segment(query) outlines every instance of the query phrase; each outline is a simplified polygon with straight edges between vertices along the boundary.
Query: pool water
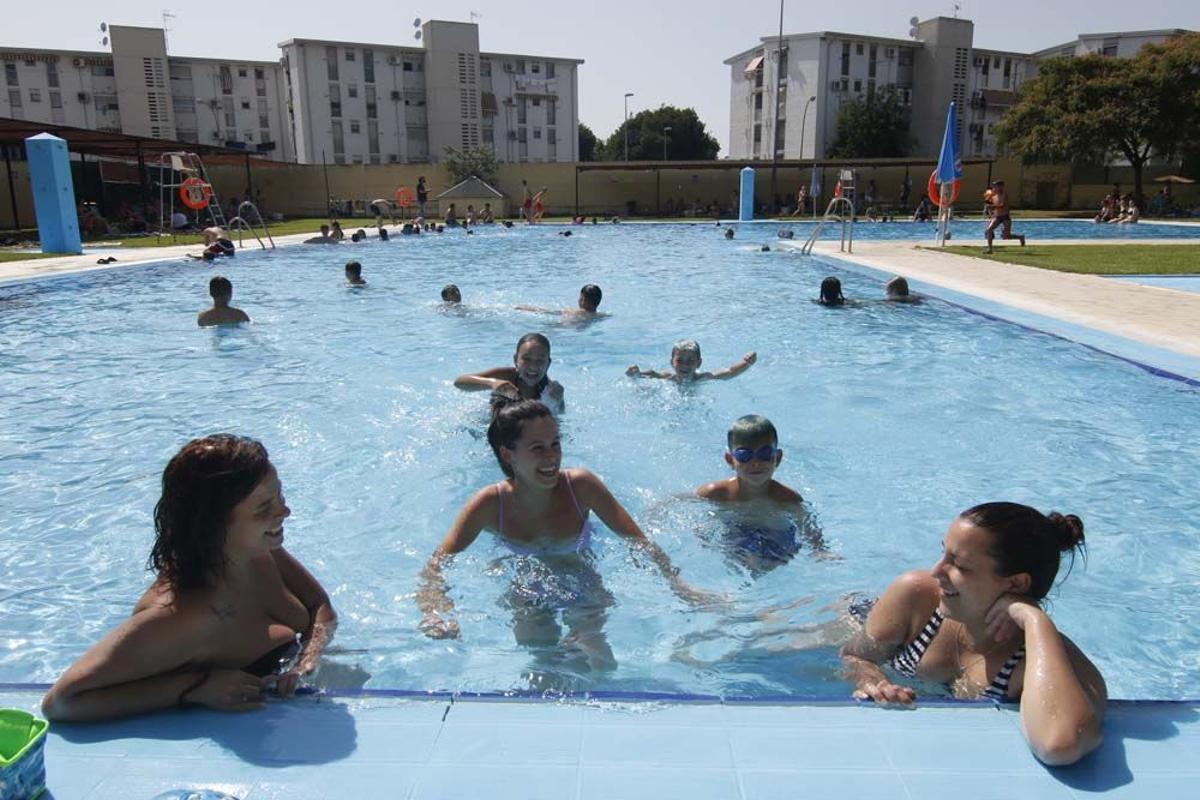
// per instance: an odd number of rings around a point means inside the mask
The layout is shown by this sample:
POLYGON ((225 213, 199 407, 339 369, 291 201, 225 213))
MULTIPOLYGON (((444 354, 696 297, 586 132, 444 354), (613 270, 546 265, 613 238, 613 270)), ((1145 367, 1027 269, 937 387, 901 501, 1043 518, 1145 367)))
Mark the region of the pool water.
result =
POLYGON ((1049 604, 1053 618, 1102 668, 1114 697, 1194 697, 1200 658, 1200 553, 1194 545, 1200 511, 1200 392, 1072 343, 979 316, 936 300, 908 307, 879 303, 883 282, 826 260, 759 248, 748 235, 726 242, 714 226, 603 226, 576 228, 490 229, 332 247, 249 252, 215 266, 185 261, 0 286, 0 460, 0 608, 5 620, 0 681, 50 681, 127 613, 152 577, 144 570, 162 467, 186 439, 230 430, 262 439, 276 462, 292 509, 285 542, 330 591, 342 621, 325 679, 336 685, 410 689, 663 691, 725 695, 848 695, 835 657, 849 595, 876 595, 900 570, 933 565, 946 527, 958 511, 981 501, 1008 499, 1082 516, 1090 549, 1049 604), (507 554, 486 533, 448 571, 463 633, 461 641, 430 641, 417 631, 417 574, 467 496, 501 476, 484 438, 486 396, 454 390, 455 374, 509 363, 517 338, 537 329, 553 340, 551 376, 565 385, 564 464, 595 470, 694 586, 732 596, 729 608, 695 611, 674 597, 660 577, 603 528, 594 541, 594 569, 565 574, 507 554), (785 457, 777 477, 804 494, 831 558, 804 546, 795 559, 772 570, 753 570, 721 549, 722 515, 686 495, 697 485, 729 474, 721 456, 728 424, 747 412, 767 414, 779 429, 785 457), (516 645, 510 593, 557 586, 611 599, 604 628, 617 668, 593 671, 569 648, 516 645), (666 368, 673 340, 697 338, 708 370, 725 367, 753 349, 759 362, 735 380, 688 387, 624 377, 626 365, 666 368), (255 324, 239 329, 197 329, 211 275, 226 274, 255 324), (609 318, 583 328, 513 309, 514 304, 571 307, 583 282, 600 284, 609 318), (837 274, 857 307, 829 310, 810 301, 824 275, 837 274), (461 286, 466 309, 454 314, 439 307, 438 291, 451 280, 461 286), (351 291, 343 284, 343 263, 361 260, 369 288, 351 291))
MULTIPOLYGON (((1013 222, 1012 233, 1026 235, 1030 245, 1042 241, 1073 239, 1085 240, 1130 239, 1200 239, 1200 225, 1189 223, 1178 224, 1164 223, 1108 225, 1094 223, 1088 220, 1030 220, 1018 219, 1013 222)), ((872 222, 861 218, 853 225, 854 240, 935 240, 937 222, 913 223, 906 218, 892 223, 872 222)), ((744 223, 723 221, 721 225, 731 225, 742 230, 745 236, 769 242, 779 228, 791 228, 796 239, 805 240, 815 225, 810 216, 782 223, 763 221, 744 223)), ((952 244, 984 244, 984 220, 953 220, 950 228, 952 244)), ((840 237, 841 223, 829 222, 823 228, 822 239, 835 241, 840 237)))

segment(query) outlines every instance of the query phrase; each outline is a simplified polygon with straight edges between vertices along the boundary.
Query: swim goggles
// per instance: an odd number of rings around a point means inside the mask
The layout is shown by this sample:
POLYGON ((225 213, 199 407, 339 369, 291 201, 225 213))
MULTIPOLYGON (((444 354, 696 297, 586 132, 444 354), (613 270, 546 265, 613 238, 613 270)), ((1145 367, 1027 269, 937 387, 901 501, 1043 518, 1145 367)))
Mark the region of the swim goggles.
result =
POLYGON ((771 445, 765 445, 755 450, 745 447, 738 447, 731 451, 733 457, 738 463, 745 464, 754 459, 765 461, 772 460, 779 451, 779 448, 771 445))

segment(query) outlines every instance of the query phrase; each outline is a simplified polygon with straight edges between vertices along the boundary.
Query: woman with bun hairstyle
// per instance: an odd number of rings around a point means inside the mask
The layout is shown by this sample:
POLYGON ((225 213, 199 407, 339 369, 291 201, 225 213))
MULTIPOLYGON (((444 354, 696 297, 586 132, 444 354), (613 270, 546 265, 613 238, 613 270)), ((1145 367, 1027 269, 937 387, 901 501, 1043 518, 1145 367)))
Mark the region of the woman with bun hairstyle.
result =
POLYGON ((1036 758, 1051 766, 1074 763, 1100 745, 1107 697, 1105 682, 1094 664, 1058 629, 1040 606, 1056 578, 1062 553, 1084 552, 1083 524, 1076 515, 1044 514, 1026 505, 993 501, 965 510, 950 524, 943 543, 943 554, 931 570, 910 571, 896 578, 870 610, 861 632, 842 649, 842 658, 856 698, 888 704, 912 704, 916 695, 911 688, 893 683, 881 666, 906 677, 948 684, 956 697, 1019 701, 1023 732, 1036 758))
POLYGON ((245 711, 263 708, 268 690, 286 698, 318 670, 323 652, 338 622, 329 597, 317 579, 284 547, 284 522, 290 514, 279 478, 264 446, 254 439, 228 434, 216 434, 188 442, 168 463, 162 475, 162 494, 153 512, 156 537, 148 562, 158 577, 136 603, 132 615, 81 656, 56 682, 43 701, 43 712, 52 722, 105 720, 169 708, 199 705, 218 710, 245 711))
POLYGON ((565 645, 581 653, 590 669, 611 669, 616 666, 602 629, 607 607, 613 602, 596 573, 589 542, 595 533, 592 513, 606 526, 654 563, 677 596, 689 603, 705 603, 716 599, 690 587, 679 578, 666 553, 650 540, 598 476, 583 468, 563 469, 559 429, 555 418, 542 402, 496 393, 492 397, 493 418, 486 434, 505 479, 479 489, 468 499, 423 570, 416 601, 422 613, 421 630, 430 638, 457 638, 461 636, 444 572, 454 555, 470 547, 485 529, 494 534, 498 543, 516 556, 538 560, 538 582, 546 591, 511 590, 503 602, 515 611, 514 632, 519 644, 531 646, 565 645), (564 639, 557 619, 559 615, 569 631, 564 639))

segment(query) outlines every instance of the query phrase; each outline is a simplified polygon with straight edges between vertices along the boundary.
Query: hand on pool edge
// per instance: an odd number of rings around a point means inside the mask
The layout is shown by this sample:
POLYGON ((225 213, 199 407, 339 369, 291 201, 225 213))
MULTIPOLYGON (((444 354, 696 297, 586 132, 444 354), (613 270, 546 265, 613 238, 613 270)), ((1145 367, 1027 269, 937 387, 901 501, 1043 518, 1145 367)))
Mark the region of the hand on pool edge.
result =
POLYGON ((915 693, 911 688, 894 684, 885 680, 877 682, 869 682, 861 684, 851 695, 858 700, 869 700, 884 706, 912 706, 915 702, 915 693))

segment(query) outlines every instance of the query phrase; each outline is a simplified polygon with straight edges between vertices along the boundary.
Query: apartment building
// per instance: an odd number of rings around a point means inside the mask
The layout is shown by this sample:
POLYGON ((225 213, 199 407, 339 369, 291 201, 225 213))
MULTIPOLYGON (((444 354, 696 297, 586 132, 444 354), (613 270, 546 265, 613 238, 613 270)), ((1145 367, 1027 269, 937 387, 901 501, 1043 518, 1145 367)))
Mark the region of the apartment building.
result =
POLYGON ((168 55, 163 29, 109 25, 111 52, 0 48, 6 90, 0 97, 0 116, 241 149, 277 160, 305 163, 420 163, 441 160, 446 147, 491 146, 501 161, 570 162, 578 158, 578 59, 480 51, 478 25, 431 20, 422 26, 419 46, 294 39, 282 43, 280 61, 230 60, 168 55))
POLYGON ((761 37, 759 44, 723 61, 730 67, 730 158, 770 159, 773 153, 787 159, 824 157, 836 138, 840 106, 891 86, 911 112, 912 155, 936 156, 940 148, 946 109, 951 100, 957 102, 960 151, 965 157, 990 157, 1000 155, 994 126, 1016 100, 1020 85, 1037 74, 1038 61, 1042 58, 1090 53, 1118 56, 1132 55, 1147 42, 1160 42, 1185 31, 1180 29, 1080 36, 1077 41, 1033 53, 974 48, 974 23, 966 19, 938 17, 915 23, 910 39, 894 39, 828 31, 761 37))
POLYGON ((294 39, 281 44, 298 161, 305 163, 386 163, 438 161, 446 148, 489 146, 503 162, 571 162, 578 156, 578 59, 480 52, 478 25, 430 20, 421 27, 421 47, 294 39))

